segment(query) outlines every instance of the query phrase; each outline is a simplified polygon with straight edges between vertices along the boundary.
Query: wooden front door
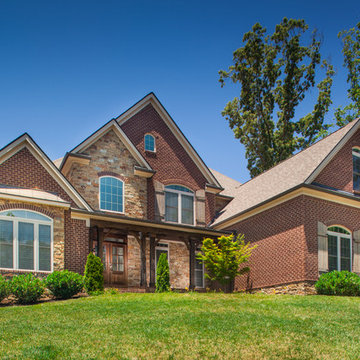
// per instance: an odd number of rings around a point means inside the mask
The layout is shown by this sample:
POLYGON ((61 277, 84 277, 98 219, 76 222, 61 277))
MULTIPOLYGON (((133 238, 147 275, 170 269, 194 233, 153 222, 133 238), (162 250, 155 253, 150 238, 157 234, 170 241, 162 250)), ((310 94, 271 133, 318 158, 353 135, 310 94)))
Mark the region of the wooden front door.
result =
POLYGON ((126 244, 110 243, 104 241, 103 248, 104 277, 104 281, 106 285, 113 285, 115 286, 120 285, 127 286, 127 249, 126 244))

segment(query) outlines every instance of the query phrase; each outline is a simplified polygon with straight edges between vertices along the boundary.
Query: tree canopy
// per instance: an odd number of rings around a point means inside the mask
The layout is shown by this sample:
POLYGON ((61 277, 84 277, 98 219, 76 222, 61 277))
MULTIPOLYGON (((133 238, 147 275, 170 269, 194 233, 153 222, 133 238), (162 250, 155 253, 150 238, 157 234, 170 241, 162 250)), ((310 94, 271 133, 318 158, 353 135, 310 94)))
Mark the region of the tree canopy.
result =
POLYGON ((344 67, 346 67, 348 71, 347 81, 350 86, 347 92, 350 103, 346 106, 337 108, 335 112, 336 121, 338 126, 342 126, 350 122, 360 116, 360 22, 354 27, 347 31, 345 30, 339 33, 338 37, 342 40, 343 46, 342 52, 344 56, 344 67))
POLYGON ((267 29, 257 22, 252 29, 243 36, 244 46, 236 50, 233 54, 233 63, 227 71, 223 70, 219 72, 221 85, 224 86, 226 78, 240 85, 240 95, 228 103, 222 113, 227 120, 236 137, 246 147, 246 156, 251 178, 270 168, 290 156, 296 151, 304 149, 313 143, 320 137, 326 134, 330 125, 324 124, 324 118, 332 102, 330 98, 332 82, 332 78, 334 74, 333 67, 325 60, 321 58, 320 50, 321 42, 316 32, 312 32, 308 37, 310 42, 305 45, 308 26, 303 19, 284 19, 276 27, 273 34, 267 34, 267 29), (296 121, 294 119, 296 108, 314 86, 319 90, 312 112, 296 121), (316 84, 319 72, 323 73, 323 79, 316 84))

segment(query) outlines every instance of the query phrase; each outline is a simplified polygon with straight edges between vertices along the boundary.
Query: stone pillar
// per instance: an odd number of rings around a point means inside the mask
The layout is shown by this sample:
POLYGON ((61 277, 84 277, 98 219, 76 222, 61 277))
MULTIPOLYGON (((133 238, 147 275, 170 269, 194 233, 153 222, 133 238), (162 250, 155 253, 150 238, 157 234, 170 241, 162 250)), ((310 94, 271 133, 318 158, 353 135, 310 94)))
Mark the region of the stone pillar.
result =
POLYGON ((141 266, 141 273, 140 286, 145 287, 146 287, 147 283, 146 285, 146 237, 141 231, 140 236, 140 246, 141 266))
POLYGON ((156 262, 155 255, 155 250, 156 244, 155 237, 151 236, 150 237, 150 282, 149 286, 151 287, 155 287, 155 260, 156 262))

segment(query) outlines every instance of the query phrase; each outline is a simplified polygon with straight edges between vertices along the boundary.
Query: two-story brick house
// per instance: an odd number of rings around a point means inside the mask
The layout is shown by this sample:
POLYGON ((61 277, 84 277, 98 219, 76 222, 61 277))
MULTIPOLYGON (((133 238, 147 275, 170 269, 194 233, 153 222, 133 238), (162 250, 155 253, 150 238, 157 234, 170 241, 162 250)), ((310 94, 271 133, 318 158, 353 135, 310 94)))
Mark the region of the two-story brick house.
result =
POLYGON ((31 271, 41 275, 64 268, 82 273, 89 252, 94 251, 103 259, 105 282, 111 286, 154 288, 157 258, 165 251, 169 259, 171 285, 175 288, 205 288, 204 269, 195 256, 203 237, 216 237, 225 233, 244 233, 247 240, 259 244, 250 261, 251 273, 236 280, 235 290, 283 287, 304 291, 312 285, 321 272, 337 269, 347 269, 360 273, 360 197, 360 158, 357 150, 360 146, 359 120, 348 125, 312 146, 244 184, 238 182, 208 168, 152 92, 121 115, 107 123, 70 151, 61 159, 52 162, 28 134, 24 134, 0 150, 0 274, 11 274, 31 271))
POLYGON ((89 252, 94 251, 102 258, 105 265, 105 283, 112 286, 139 287, 154 287, 155 273, 157 259, 162 252, 166 252, 169 260, 171 284, 176 288, 195 287, 204 288, 204 268, 194 257, 204 236, 216 237, 224 232, 211 229, 208 225, 214 217, 218 198, 221 203, 228 202, 231 198, 224 196, 217 196, 223 189, 213 174, 207 167, 155 96, 151 93, 120 116, 107 123, 60 159, 52 163, 29 135, 25 134, 2 149, 0 155, 0 266, 1 273, 15 273, 30 271, 45 274, 53 270, 65 268, 82 273, 89 252))

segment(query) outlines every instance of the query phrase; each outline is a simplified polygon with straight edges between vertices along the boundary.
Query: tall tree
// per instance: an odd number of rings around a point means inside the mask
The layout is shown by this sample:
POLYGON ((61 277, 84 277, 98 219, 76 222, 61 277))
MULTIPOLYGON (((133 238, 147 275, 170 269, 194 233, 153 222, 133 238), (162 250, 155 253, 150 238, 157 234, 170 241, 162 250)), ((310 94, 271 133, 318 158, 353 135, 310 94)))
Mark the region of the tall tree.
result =
POLYGON ((343 46, 342 52, 344 56, 344 65, 348 70, 347 82, 351 85, 348 91, 348 98, 350 99, 350 103, 346 106, 337 108, 335 112, 336 121, 338 126, 342 126, 360 116, 360 22, 354 27, 347 31, 343 31, 338 34, 338 37, 342 40, 343 46))
POLYGON ((233 54, 233 65, 229 67, 228 71, 219 71, 221 87, 225 85, 225 79, 231 79, 233 83, 240 84, 240 95, 228 103, 222 113, 227 120, 236 137, 246 147, 246 156, 251 177, 259 174, 292 155, 295 151, 304 149, 310 145, 319 137, 327 133, 329 125, 324 124, 324 117, 332 103, 330 98, 333 73, 333 67, 327 62, 321 59, 320 48, 321 42, 315 31, 310 36, 310 43, 305 47, 303 38, 308 28, 304 20, 289 19, 285 18, 276 27, 273 35, 266 35, 267 30, 257 22, 250 32, 245 33, 243 39, 244 46, 236 50, 233 54), (296 108, 314 86, 318 87, 318 95, 312 112, 296 121, 294 119, 296 108), (323 80, 316 85, 315 76, 320 67, 325 73, 323 80))

